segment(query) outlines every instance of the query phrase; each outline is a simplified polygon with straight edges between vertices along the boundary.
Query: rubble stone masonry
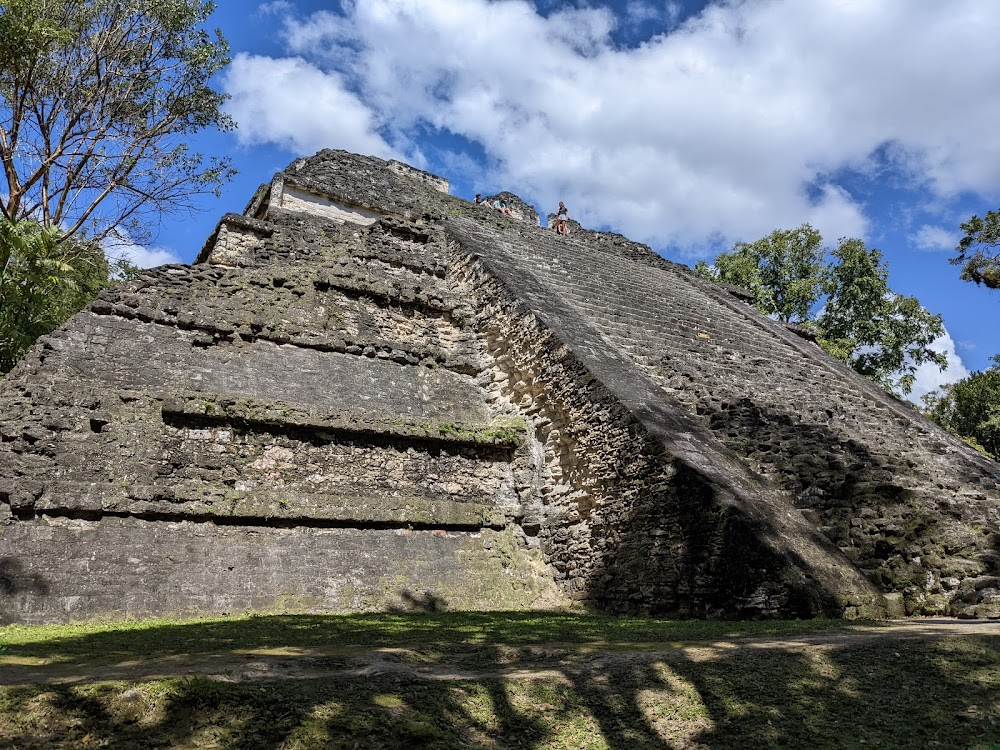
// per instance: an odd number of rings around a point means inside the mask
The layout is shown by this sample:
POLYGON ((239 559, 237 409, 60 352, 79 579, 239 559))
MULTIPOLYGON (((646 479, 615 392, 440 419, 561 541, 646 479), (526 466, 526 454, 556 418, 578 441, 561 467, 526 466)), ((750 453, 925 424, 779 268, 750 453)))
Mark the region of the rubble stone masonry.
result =
POLYGON ((425 608, 479 609, 576 608, 687 617, 881 616, 906 613, 1000 618, 1000 468, 794 333, 757 313, 736 295, 620 236, 576 227, 568 238, 538 226, 534 208, 513 219, 448 194, 447 180, 406 166, 334 150, 294 162, 254 196, 243 215, 225 215, 193 266, 163 266, 110 290, 36 347, 0 384, 0 622, 56 622, 108 617, 425 608))

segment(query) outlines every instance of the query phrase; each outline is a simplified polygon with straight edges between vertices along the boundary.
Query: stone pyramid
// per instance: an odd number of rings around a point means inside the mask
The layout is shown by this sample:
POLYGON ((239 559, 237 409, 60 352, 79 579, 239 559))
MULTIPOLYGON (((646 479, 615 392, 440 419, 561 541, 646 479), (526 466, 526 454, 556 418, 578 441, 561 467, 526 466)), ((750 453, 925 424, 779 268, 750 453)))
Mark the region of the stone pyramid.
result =
POLYGON ((534 209, 508 193, 513 218, 449 195, 447 181, 399 163, 328 150, 294 163, 258 191, 243 215, 225 215, 193 266, 163 266, 105 293, 64 327, 41 341, 0 384, 0 621, 51 622, 104 618, 391 609, 582 609, 684 617, 873 616, 908 613, 1000 616, 1000 468, 734 295, 618 235, 576 228, 567 238, 540 226, 534 209))

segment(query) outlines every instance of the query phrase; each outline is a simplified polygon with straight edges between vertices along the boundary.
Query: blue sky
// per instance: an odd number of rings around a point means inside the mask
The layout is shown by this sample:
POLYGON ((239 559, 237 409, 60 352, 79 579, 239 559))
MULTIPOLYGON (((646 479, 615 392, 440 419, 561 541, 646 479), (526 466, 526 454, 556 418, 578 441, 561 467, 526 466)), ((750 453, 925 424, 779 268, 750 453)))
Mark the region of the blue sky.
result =
POLYGON ((668 258, 689 264, 780 229, 810 222, 832 246, 841 236, 858 237, 882 251, 889 264, 891 287, 943 315, 948 334, 939 344, 953 362, 945 375, 921 372, 916 393, 986 366, 1000 348, 1000 295, 958 280, 958 268, 949 264, 964 219, 1000 207, 1000 4, 975 0, 785 0, 564 2, 515 0, 220 0, 213 20, 231 43, 234 61, 217 81, 239 126, 233 134, 205 133, 192 145, 207 154, 230 155, 241 172, 218 199, 206 199, 200 215, 165 218, 147 262, 192 261, 222 212, 241 211, 257 186, 297 157, 328 147, 398 158, 448 178, 456 196, 509 189, 548 214, 563 199, 584 226, 610 229, 648 243, 668 258))

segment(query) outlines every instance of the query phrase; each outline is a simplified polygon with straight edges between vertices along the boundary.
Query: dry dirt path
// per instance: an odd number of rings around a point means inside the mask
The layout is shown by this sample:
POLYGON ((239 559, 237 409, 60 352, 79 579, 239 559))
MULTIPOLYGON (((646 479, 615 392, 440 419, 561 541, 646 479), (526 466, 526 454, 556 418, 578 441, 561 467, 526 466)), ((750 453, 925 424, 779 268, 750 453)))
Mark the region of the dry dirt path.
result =
POLYGON ((197 676, 229 682, 257 680, 336 678, 395 673, 428 680, 534 679, 558 679, 565 674, 608 665, 617 661, 650 662, 680 657, 702 661, 732 654, 734 649, 770 649, 791 651, 824 650, 876 641, 934 640, 958 636, 1000 636, 1000 622, 936 618, 905 620, 838 632, 790 637, 763 637, 717 640, 640 643, 550 643, 543 646, 469 646, 428 644, 435 657, 429 660, 421 647, 398 648, 353 646, 317 649, 280 648, 177 655, 118 661, 103 659, 69 662, 0 656, 0 685, 65 684, 113 681, 144 681, 197 676))

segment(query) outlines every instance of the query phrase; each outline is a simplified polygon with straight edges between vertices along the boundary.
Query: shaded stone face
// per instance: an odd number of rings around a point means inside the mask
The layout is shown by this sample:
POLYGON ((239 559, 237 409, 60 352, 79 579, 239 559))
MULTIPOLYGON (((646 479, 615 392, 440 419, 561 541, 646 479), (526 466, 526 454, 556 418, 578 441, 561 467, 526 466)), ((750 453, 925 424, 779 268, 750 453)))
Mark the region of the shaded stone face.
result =
POLYGON ((512 219, 449 195, 446 181, 402 164, 331 150, 294 163, 259 191, 243 216, 226 215, 193 266, 164 266, 103 294, 90 307, 36 346, 0 386, 0 618, 5 622, 51 622, 103 617, 406 608, 513 609, 582 606, 603 611, 690 617, 877 616, 895 612, 1000 617, 1000 469, 729 292, 621 236, 575 228, 568 238, 539 227, 536 209, 502 192, 518 216, 512 219))

